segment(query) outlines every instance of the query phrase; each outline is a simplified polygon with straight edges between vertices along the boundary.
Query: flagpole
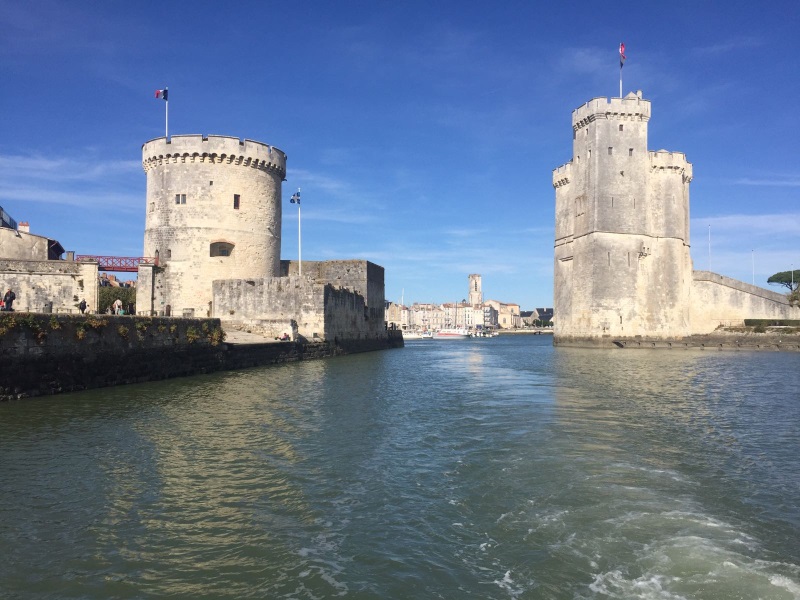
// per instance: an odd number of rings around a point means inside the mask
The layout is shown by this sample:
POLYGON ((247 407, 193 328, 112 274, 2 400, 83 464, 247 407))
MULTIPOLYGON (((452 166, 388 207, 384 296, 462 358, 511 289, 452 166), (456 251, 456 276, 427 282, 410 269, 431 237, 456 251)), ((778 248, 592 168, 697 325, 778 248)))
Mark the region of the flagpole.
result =
POLYGON ((710 273, 711 269, 711 225, 708 225, 708 270, 710 273))
POLYGON ((165 137, 168 141, 168 96, 165 102, 165 137))
MULTIPOLYGON (((299 271, 299 275, 302 276, 302 256, 301 252, 302 248, 301 237, 301 210, 300 203, 298 200, 298 257, 299 271)), ((298 197, 300 193, 300 188, 298 186, 298 197)))
POLYGON ((619 82, 620 98, 622 98, 622 88, 623 90, 622 81, 622 63, 620 63, 620 75, 619 82))

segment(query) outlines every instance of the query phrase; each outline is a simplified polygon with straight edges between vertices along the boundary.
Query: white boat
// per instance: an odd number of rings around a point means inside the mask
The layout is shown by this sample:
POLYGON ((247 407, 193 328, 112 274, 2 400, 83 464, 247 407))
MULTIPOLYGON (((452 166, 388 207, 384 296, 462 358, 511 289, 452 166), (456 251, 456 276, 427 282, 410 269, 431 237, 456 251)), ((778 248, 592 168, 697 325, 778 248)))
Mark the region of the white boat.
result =
POLYGON ((433 336, 431 332, 423 331, 424 332, 406 330, 402 332, 404 341, 415 340, 422 340, 433 339, 433 336))
POLYGON ((445 328, 439 330, 434 333, 433 338, 437 340, 458 339, 468 339, 470 336, 469 330, 462 328, 445 328))

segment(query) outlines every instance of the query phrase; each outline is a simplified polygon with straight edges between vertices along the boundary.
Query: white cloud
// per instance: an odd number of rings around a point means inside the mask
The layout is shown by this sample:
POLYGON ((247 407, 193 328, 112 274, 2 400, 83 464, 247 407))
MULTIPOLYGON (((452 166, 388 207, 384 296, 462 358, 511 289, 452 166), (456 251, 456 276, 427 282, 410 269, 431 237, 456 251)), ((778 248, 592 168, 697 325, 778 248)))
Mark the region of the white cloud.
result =
POLYGON ((742 178, 734 180, 732 183, 736 185, 759 186, 797 187, 800 187, 800 177, 794 176, 790 176, 788 177, 784 177, 765 179, 758 179, 742 178))
POLYGON ((742 49, 750 49, 760 47, 764 45, 764 41, 755 37, 738 37, 707 46, 699 46, 691 49, 691 53, 698 56, 713 56, 722 55, 742 49))

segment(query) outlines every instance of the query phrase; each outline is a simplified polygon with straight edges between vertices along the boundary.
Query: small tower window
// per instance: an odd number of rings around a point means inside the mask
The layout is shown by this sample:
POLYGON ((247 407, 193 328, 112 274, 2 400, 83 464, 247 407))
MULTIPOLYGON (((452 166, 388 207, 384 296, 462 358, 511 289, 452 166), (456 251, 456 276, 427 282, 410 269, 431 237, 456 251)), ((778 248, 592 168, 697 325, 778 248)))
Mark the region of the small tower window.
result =
POLYGON ((164 254, 164 258, 167 259, 171 259, 171 249, 166 249, 164 254))
POLYGON ((613 153, 613 147, 608 147, 608 155, 612 155, 613 153))
POLYGON ((620 124, 619 127, 619 131, 623 131, 624 127, 623 124, 620 124))
POLYGON ((186 204, 186 194, 176 194, 175 197, 175 204, 177 205, 182 204, 186 204))
POLYGON ((233 207, 236 211, 240 209, 240 195, 238 194, 234 194, 233 199, 233 207))
POLYGON ((226 242, 215 242, 210 244, 210 257, 226 257, 231 255, 235 246, 233 244, 226 242))
POLYGON ((632 156, 633 154, 633 148, 629 148, 629 156, 632 156))
POLYGON ((150 212, 154 212, 155 207, 155 203, 153 202, 151 202, 150 205, 150 212))

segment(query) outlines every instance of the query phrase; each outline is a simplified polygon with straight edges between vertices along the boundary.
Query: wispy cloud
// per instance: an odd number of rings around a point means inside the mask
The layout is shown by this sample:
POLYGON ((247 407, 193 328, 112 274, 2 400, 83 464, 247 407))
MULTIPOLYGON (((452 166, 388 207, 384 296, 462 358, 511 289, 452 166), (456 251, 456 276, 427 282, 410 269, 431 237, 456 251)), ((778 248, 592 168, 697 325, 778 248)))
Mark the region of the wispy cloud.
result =
POLYGON ((116 210, 130 211, 138 210, 143 202, 143 191, 141 181, 141 164, 137 161, 102 160, 96 159, 79 160, 69 157, 57 157, 47 158, 40 155, 0 155, 0 200, 6 203, 19 201, 88 207, 114 206, 116 210))
MULTIPOLYGON (((329 221, 339 223, 362 224, 375 221, 380 219, 379 211, 373 208, 367 211, 367 206, 376 200, 357 188, 349 180, 332 177, 324 174, 301 169, 289 169, 287 175, 290 180, 298 183, 301 188, 303 197, 303 207, 309 207, 309 211, 304 211, 303 220, 329 221)), ((291 211, 287 211, 285 217, 291 219, 291 211)))
POLYGON ((754 215, 740 214, 726 215, 692 219, 692 228, 702 228, 710 225, 715 233, 743 234, 747 237, 762 235, 773 236, 777 234, 798 234, 800 230, 800 213, 782 213, 780 214, 768 214, 754 215))
POLYGON ((120 161, 116 160, 108 161, 81 161, 66 157, 48 158, 35 155, 0 155, 0 178, 8 181, 13 179, 20 180, 28 178, 38 181, 45 179, 52 181, 79 181, 92 182, 106 180, 110 177, 137 175, 141 173, 141 161, 120 161))
POLYGON ((703 46, 698 46, 691 49, 691 53, 697 56, 717 56, 744 49, 751 49, 763 46, 765 42, 759 38, 750 36, 735 38, 709 45, 703 46))
POLYGON ((800 177, 794 176, 795 177, 791 177, 780 178, 760 179, 742 178, 734 180, 732 183, 736 185, 755 186, 765 186, 788 187, 800 187, 800 177))

